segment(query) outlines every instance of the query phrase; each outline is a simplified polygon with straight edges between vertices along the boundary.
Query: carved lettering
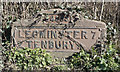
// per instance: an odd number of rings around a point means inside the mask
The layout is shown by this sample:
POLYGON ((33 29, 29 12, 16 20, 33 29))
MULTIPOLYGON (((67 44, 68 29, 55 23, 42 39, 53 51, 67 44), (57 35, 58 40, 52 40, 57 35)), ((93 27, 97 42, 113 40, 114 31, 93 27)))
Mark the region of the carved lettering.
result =
POLYGON ((63 41, 63 50, 64 48, 68 49, 68 42, 67 41, 63 41))
POLYGON ((19 48, 24 48, 21 46, 23 42, 22 41, 18 41, 18 43, 17 44, 19 48))
POLYGON ((61 39, 62 39, 64 35, 64 31, 60 31, 58 32, 59 36, 57 36, 61 39))
POLYGON ((40 35, 39 37, 41 38, 45 38, 46 34, 45 35, 45 31, 39 31, 40 35))
POLYGON ((92 39, 94 39, 95 35, 96 32, 91 31, 92 35, 93 33, 92 39))
POLYGON ((41 41, 36 41, 35 39, 34 44, 34 48, 40 48, 39 44, 40 42, 41 41))
POLYGON ((38 35, 38 31, 33 31, 32 33, 32 37, 36 38, 38 35))
POLYGON ((27 38, 31 38, 31 31, 29 30, 25 30, 25 37, 27 38))
POLYGON ((60 40, 58 44, 56 40, 55 42, 55 47, 58 49, 62 48, 61 47, 61 43, 60 40))
MULTIPOLYGON (((96 36, 95 35, 97 32, 97 30, 94 31, 94 30, 89 31, 87 28, 87 30, 83 29, 79 30, 80 29, 74 30, 76 29, 72 29, 68 30, 70 29, 63 30, 49 29, 43 30, 45 29, 35 30, 37 29, 33 30, 34 29, 28 30, 25 29, 21 30, 15 31, 18 32, 18 36, 17 33, 14 35, 17 36, 19 37, 17 38, 26 38, 22 41, 27 40, 24 42, 20 41, 18 41, 22 43, 21 44, 17 45, 21 48, 25 46, 27 46, 29 48, 40 48, 48 50, 75 50, 73 49, 77 50, 79 49, 76 44, 74 44, 75 41, 79 42, 79 41, 83 42, 81 41, 85 42, 82 40, 89 39, 95 39, 96 36), (30 39, 25 39, 28 38, 30 39), (69 39, 68 37, 69 35, 69 39)), ((82 43, 81 44, 82 46, 82 43)))
POLYGON ((53 49, 54 47, 54 42, 53 41, 49 41, 49 49, 53 49))
POLYGON ((80 39, 80 32, 78 31, 74 31, 73 37, 76 39, 80 39))
POLYGON ((32 41, 26 41, 28 44, 28 48, 32 48, 32 47, 31 44, 32 46, 32 41))
POLYGON ((47 49, 47 41, 41 41, 41 48, 43 48, 47 49))
POLYGON ((69 43, 71 47, 71 49, 73 49, 73 45, 71 41, 69 41, 69 43))
POLYGON ((47 31, 47 38, 49 38, 50 32, 51 31, 47 31))
POLYGON ((56 40, 57 38, 57 36, 56 31, 51 31, 51 37, 53 40, 53 36, 56 40))
POLYGON ((69 35, 73 32, 71 31, 67 31, 66 30, 67 36, 71 36, 69 35))
POLYGON ((88 33, 85 31, 81 31, 81 39, 88 39, 86 35, 88 33))
POLYGON ((18 34, 19 38, 23 38, 25 37, 21 35, 21 31, 19 30, 18 29, 18 34))

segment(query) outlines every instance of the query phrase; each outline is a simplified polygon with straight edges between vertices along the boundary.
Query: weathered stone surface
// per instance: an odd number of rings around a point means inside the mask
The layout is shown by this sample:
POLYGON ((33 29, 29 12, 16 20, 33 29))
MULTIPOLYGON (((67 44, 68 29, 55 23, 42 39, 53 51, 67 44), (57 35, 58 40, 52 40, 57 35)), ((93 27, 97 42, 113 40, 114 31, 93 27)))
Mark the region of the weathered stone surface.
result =
POLYGON ((73 24, 69 23, 72 18, 71 17, 65 18, 65 16, 63 17, 59 14, 65 11, 67 10, 56 10, 52 9, 47 11, 47 10, 41 12, 39 13, 44 13, 48 14, 48 18, 46 22, 43 22, 41 16, 40 18, 28 19, 23 19, 14 23, 12 29, 12 34, 13 38, 12 41, 14 45, 15 46, 19 48, 26 47, 33 48, 31 49, 37 48, 41 48, 46 50, 50 52, 51 52, 52 56, 63 58, 61 57, 67 57, 71 55, 73 54, 71 53, 77 52, 81 49, 79 48, 84 48, 86 50, 90 50, 91 48, 96 42, 98 38, 103 38, 104 40, 105 34, 105 23, 97 21, 90 20, 82 18, 83 19, 78 20, 73 24), (55 18, 60 17, 57 19, 55 18), (62 19, 62 20, 59 19, 63 18, 62 19), (55 12, 57 13, 54 13, 55 12))

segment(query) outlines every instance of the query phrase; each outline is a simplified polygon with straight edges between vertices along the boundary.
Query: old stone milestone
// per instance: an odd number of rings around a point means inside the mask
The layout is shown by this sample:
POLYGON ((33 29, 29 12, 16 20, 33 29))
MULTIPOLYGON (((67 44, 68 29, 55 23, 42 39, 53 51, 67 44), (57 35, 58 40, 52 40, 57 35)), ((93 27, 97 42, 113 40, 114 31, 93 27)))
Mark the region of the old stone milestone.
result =
MULTIPOLYGON (((69 12, 67 10, 53 9, 49 9, 51 10, 46 10, 42 11, 38 14, 36 18, 32 19, 23 19, 18 21, 13 24, 12 31, 12 41, 14 46, 18 48, 21 48, 26 47, 34 49, 35 48, 40 48, 44 49, 49 52, 51 52, 52 55, 56 57, 67 57, 71 55, 75 52, 79 52, 80 48, 82 48, 86 50, 90 50, 92 45, 93 46, 96 43, 97 39, 102 38, 105 36, 105 24, 102 22, 95 21, 82 18, 79 19, 74 16, 66 14, 64 14, 69 12), (73 23, 72 21, 73 19, 73 23)), ((79 14, 78 15, 80 18, 79 14)))

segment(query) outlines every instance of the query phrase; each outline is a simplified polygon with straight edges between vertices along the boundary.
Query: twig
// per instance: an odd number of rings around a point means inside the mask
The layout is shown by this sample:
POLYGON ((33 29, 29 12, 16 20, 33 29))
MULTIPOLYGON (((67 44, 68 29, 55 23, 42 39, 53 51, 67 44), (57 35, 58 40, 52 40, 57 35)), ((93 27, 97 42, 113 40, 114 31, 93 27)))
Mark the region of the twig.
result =
POLYGON ((104 0, 103 0, 101 12, 100 19, 101 22, 103 12, 104 6, 104 0))

